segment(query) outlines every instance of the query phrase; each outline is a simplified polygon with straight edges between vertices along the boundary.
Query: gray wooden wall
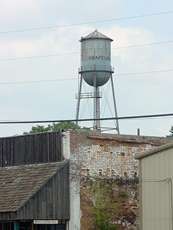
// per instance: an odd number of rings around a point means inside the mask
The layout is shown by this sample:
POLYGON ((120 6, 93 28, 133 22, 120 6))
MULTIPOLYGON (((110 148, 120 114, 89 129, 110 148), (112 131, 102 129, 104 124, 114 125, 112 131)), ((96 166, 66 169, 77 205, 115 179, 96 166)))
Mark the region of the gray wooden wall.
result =
POLYGON ((17 212, 17 218, 20 219, 28 220, 33 219, 44 219, 67 220, 70 218, 69 209, 69 161, 63 168, 59 170, 55 176, 49 180, 47 184, 34 196, 26 203, 26 205, 17 212))
POLYGON ((59 220, 63 221, 71 219, 70 218, 69 184, 69 162, 67 162, 62 168, 58 170, 56 174, 34 195, 26 203, 25 205, 15 212, 10 212, 0 213, 0 221, 23 220, 31 220, 35 219, 35 220, 39 219, 39 220, 43 219, 48 220, 59 220))
POLYGON ((62 136, 61 132, 52 132, 50 133, 44 133, 28 135, 18 136, 8 137, 4 138, 0 138, 0 167, 17 165, 24 164, 41 163, 59 161, 63 160, 62 155, 62 136))

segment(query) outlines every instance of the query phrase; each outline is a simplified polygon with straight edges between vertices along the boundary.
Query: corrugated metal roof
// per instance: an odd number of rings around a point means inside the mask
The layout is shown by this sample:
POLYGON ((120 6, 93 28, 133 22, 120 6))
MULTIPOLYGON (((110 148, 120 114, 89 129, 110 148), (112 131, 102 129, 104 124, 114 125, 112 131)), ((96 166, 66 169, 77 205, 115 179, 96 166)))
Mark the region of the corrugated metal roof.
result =
POLYGON ((0 191, 0 212, 12 212, 16 211, 20 208, 35 194, 60 170, 66 165, 68 161, 63 161, 65 162, 48 163, 40 164, 24 165, 0 168, 0 186, 1 184, 0 191))
POLYGON ((103 39, 113 41, 112 39, 101 33, 96 30, 86 36, 81 38, 80 42, 81 41, 91 39, 103 39))

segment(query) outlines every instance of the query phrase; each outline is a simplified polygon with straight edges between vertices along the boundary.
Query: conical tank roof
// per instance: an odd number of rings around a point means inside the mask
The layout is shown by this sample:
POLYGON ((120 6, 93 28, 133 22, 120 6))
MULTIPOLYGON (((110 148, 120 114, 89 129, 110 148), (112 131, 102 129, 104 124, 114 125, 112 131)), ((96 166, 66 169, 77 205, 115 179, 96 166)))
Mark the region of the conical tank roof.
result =
POLYGON ((85 40, 94 39, 101 39, 113 41, 112 39, 101 33, 96 30, 86 36, 85 37, 81 37, 81 41, 80 39, 81 42, 85 40))

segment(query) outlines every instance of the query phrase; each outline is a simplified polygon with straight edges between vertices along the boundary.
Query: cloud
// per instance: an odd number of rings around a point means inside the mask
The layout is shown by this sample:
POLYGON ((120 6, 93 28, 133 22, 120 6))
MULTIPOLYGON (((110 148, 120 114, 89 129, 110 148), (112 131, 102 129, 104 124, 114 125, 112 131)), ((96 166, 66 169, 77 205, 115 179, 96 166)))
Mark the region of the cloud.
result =
MULTIPOLYGON (((26 105, 32 112, 32 118, 49 118, 62 118, 66 116, 66 118, 71 118, 75 110, 75 94, 78 83, 64 82, 55 84, 39 85, 10 86, 0 91, 0 98, 8 97, 8 107, 1 102, 3 113, 1 118, 6 117, 11 120, 11 115, 13 114, 14 119, 18 119, 18 111, 22 111, 21 116, 29 119, 27 109, 25 114, 26 105), (15 107, 15 113, 12 112, 15 107), (10 102, 12 105, 10 108, 10 102)), ((114 39, 112 46, 112 64, 118 73, 123 72, 136 72, 149 71, 154 68, 158 69, 171 62, 172 58, 172 53, 164 50, 164 55, 158 55, 155 47, 130 48, 120 49, 117 47, 146 43, 156 40, 154 34, 150 31, 137 27, 111 26, 97 30, 114 39), (165 61, 166 56, 170 61, 165 61)), ((1 57, 29 56, 50 54, 57 53, 61 54, 75 51, 80 52, 80 46, 79 40, 81 36, 86 35, 96 29, 92 26, 79 26, 71 28, 62 28, 54 31, 50 30, 42 32, 39 36, 34 35, 29 37, 22 36, 0 40, 0 49, 1 57)), ((165 105, 163 98, 160 93, 163 87, 166 87, 166 82, 162 83, 157 81, 157 86, 154 82, 153 77, 147 76, 135 76, 119 76, 115 85, 117 98, 118 110, 120 115, 137 114, 154 111, 158 110, 165 105), (157 106, 156 100, 159 100, 159 106, 157 106)), ((0 81, 7 79, 10 81, 17 80, 32 80, 77 77, 77 73, 80 62, 80 53, 72 53, 70 54, 52 58, 14 62, 3 63, 0 67, 1 74, 0 81)), ((127 130, 130 126, 129 130, 133 130, 135 126, 126 125, 126 123, 122 123, 122 130, 127 130)), ((145 130, 146 122, 144 126, 140 126, 145 130)), ((165 95, 169 96, 167 91, 165 95)))
POLYGON ((36 15, 38 16, 39 10, 39 1, 31 0, 1 0, 0 3, 0 23, 3 27, 4 23, 7 27, 7 25, 12 23, 12 25, 18 26, 18 23, 20 23, 24 21, 27 21, 36 15))
MULTIPOLYGON (((94 28, 90 26, 73 27, 73 30, 68 28, 63 28, 55 30, 51 30, 44 32, 39 36, 30 36, 29 38, 25 37, 19 37, 10 39, 1 39, 0 44, 0 53, 6 56, 9 54, 19 56, 39 54, 46 54, 46 52, 50 52, 49 53, 57 51, 66 52, 74 51, 74 48, 79 50, 79 42, 80 37, 87 34, 94 30, 94 28)), ((114 39, 114 42, 112 44, 112 51, 113 55, 118 55, 123 51, 115 48, 121 46, 126 46, 138 43, 146 43, 152 40, 152 34, 147 31, 140 29, 136 28, 132 28, 112 27, 112 28, 101 30, 101 31, 114 39)))
MULTIPOLYGON (((6 58, 48 55, 51 54, 60 54, 59 56, 52 58, 39 59, 22 61, 23 60, 15 61, 11 61, 3 62, 3 71, 0 65, 1 70, 4 74, 0 76, 0 80, 4 80, 4 77, 10 80, 13 72, 13 80, 31 80, 49 78, 45 73, 51 72, 51 79, 68 75, 67 78, 71 76, 72 77, 76 75, 80 64, 80 43, 79 41, 80 37, 86 35, 95 29, 91 26, 77 26, 72 29, 66 28, 45 31, 38 36, 22 37, 22 36, 0 40, 0 59, 6 58), (41 64, 42 68, 40 69, 41 64)), ((112 65, 116 68, 116 72, 129 72, 142 71, 148 69, 148 60, 150 60, 152 55, 152 49, 144 49, 141 56, 141 49, 119 49, 117 47, 137 44, 147 43, 154 39, 152 33, 146 30, 138 28, 130 28, 115 26, 110 28, 101 30, 99 31, 114 39, 112 46, 112 65), (138 60, 138 66, 133 64, 138 60)))

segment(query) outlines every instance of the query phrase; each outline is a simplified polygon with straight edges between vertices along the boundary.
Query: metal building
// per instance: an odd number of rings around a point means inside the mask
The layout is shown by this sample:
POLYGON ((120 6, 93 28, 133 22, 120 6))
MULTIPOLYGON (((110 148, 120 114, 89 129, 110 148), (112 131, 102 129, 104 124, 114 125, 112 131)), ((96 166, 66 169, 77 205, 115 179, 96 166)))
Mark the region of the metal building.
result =
MULTIPOLYGON (((80 43, 81 41, 81 67, 79 71, 80 77, 80 82, 79 87, 76 117, 77 122, 79 118, 80 100, 84 98, 93 98, 94 109, 93 119, 94 117, 94 123, 93 128, 97 130, 101 130, 100 119, 100 100, 101 96, 99 88, 104 85, 111 79, 111 83, 113 100, 115 116, 117 119, 117 111, 115 97, 114 86, 112 74, 114 73, 113 69, 111 65, 111 45, 112 39, 95 30, 95 31, 86 36, 81 38, 80 43), (83 80, 89 85, 93 87, 93 92, 86 94, 82 94, 82 88, 83 80)), ((116 129, 119 134, 119 127, 118 120, 116 119, 116 129)))
POLYGON ((139 212, 140 220, 140 230, 168 230, 173 229, 173 144, 171 143, 157 148, 147 152, 138 154, 136 155, 136 159, 139 159, 140 181, 140 186, 139 190, 140 194, 140 214, 139 212))

